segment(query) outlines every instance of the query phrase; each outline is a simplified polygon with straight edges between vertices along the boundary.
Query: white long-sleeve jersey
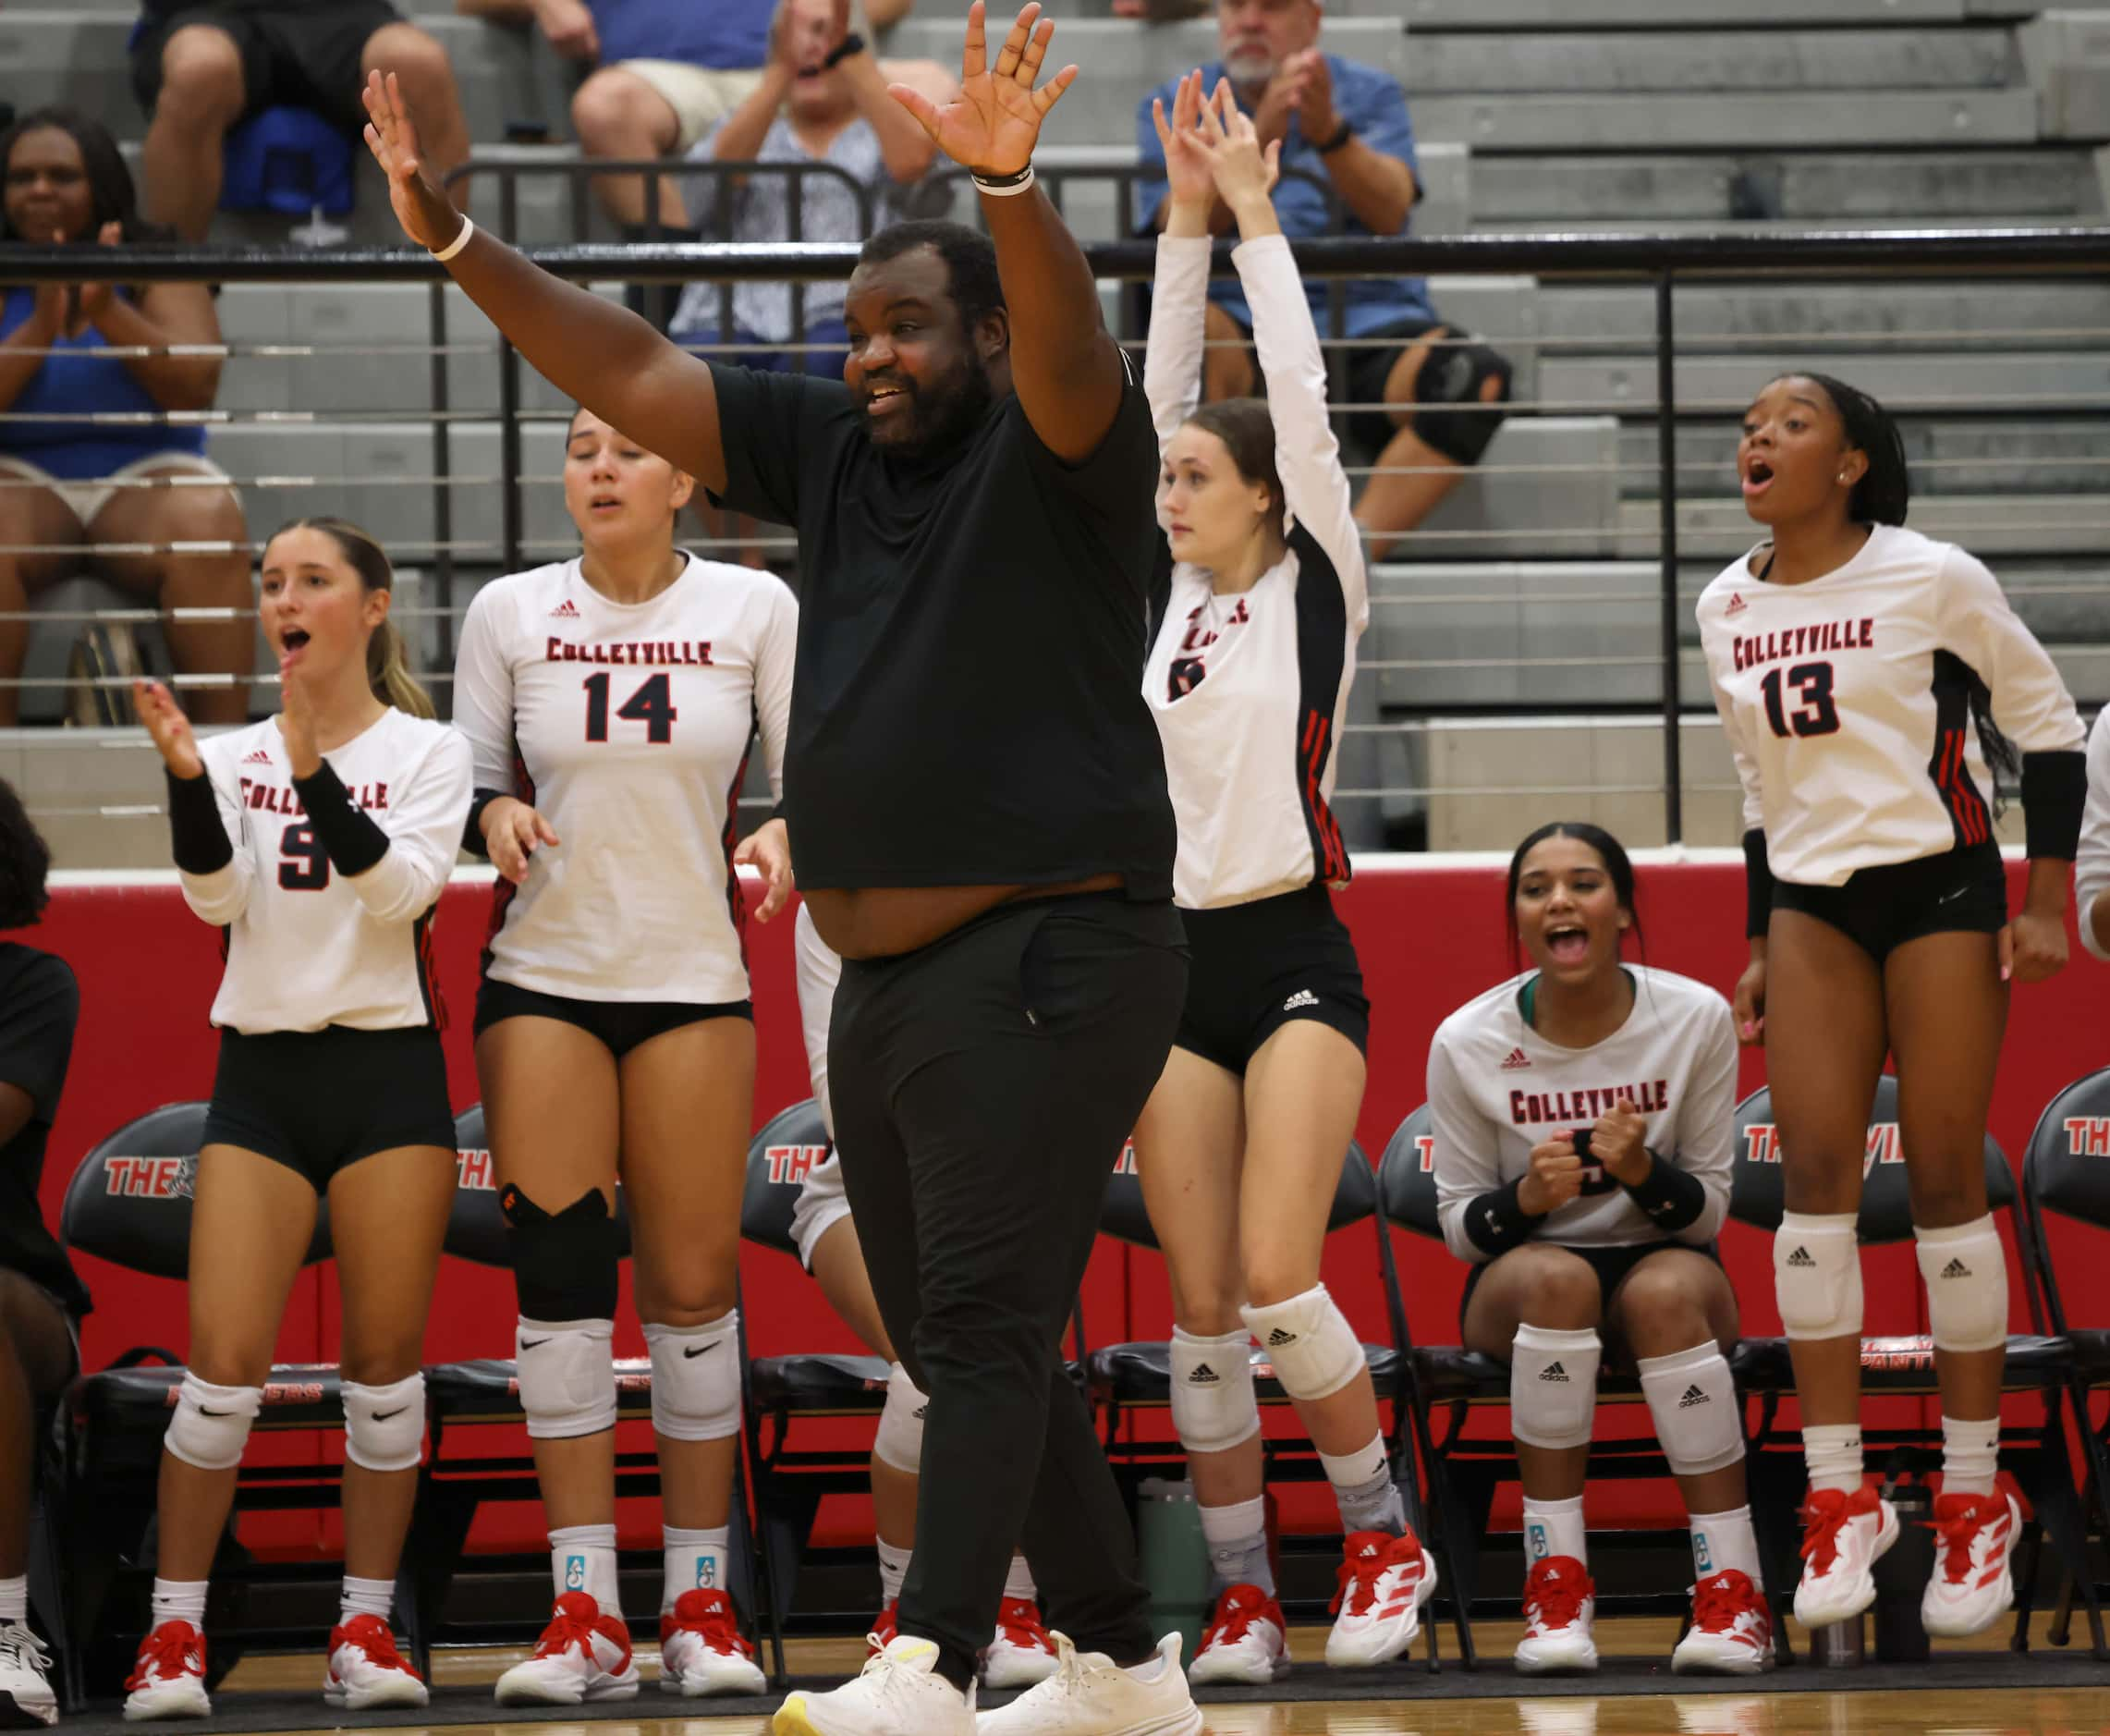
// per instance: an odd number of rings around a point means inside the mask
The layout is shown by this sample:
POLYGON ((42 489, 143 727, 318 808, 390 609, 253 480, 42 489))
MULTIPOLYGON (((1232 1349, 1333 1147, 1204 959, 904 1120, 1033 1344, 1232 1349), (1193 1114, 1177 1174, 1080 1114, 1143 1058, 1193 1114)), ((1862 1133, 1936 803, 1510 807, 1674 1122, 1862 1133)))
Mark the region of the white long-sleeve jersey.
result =
MULTIPOLYGON (((1290 891, 1319 880, 1345 886, 1352 870, 1330 805, 1358 642, 1369 620, 1366 570, 1348 481, 1326 412, 1326 371, 1302 285, 1286 238, 1273 235, 1243 243, 1232 254, 1254 315, 1253 330, 1275 431, 1276 462, 1289 522, 1287 555, 1243 593, 1215 595, 1208 571, 1185 562, 1174 566, 1169 600, 1147 660, 1143 689, 1160 730, 1178 831, 1174 898, 1185 909, 1227 906, 1290 891)), ((1162 451, 1196 407, 1211 245, 1207 238, 1160 237, 1144 383, 1162 451)))
MULTIPOLYGON (((1491 1256, 1468 1236, 1464 1220, 1471 1201, 1527 1176, 1533 1147, 1592 1126, 1623 1098, 1632 1101, 1648 1125, 1643 1143, 1659 1157, 1697 1177, 1706 1190, 1706 1209, 1675 1239, 1697 1246, 1715 1237, 1726 1216, 1730 1191, 1738 1057, 1731 1008, 1715 989, 1672 972, 1631 965, 1635 1003, 1620 1030, 1586 1050, 1560 1047, 1541 1037, 1524 1017, 1518 999, 1529 976, 1511 979, 1464 1005, 1438 1026, 1428 1058, 1427 1083, 1440 1218, 1447 1246, 1461 1259, 1480 1264, 1491 1256)), ((1617 1182, 1600 1169, 1587 1175, 1581 1194, 1541 1218, 1536 1239, 1573 1246, 1616 1246, 1660 1241, 1663 1233, 1617 1182)))
POLYGON ((842 959, 820 937, 808 905, 801 901, 794 924, 796 985, 811 1090, 831 1143, 835 1135, 828 1080, 828 1046, 834 1000, 842 972, 842 959))
POLYGON ((2110 960, 2110 953, 2098 943, 2089 916, 2095 898, 2110 889, 2110 705, 2098 714, 2086 745, 2087 795, 2076 874, 2076 903, 2079 929, 2084 947, 2096 958, 2110 960))
POLYGON ((199 749, 234 856, 210 874, 180 874, 184 898, 201 920, 226 928, 225 972, 210 1014, 213 1024, 249 1033, 321 1030, 332 1024, 373 1031, 444 1022, 433 974, 431 933, 433 912, 456 860, 471 796, 470 745, 449 727, 390 708, 360 735, 323 755, 355 804, 389 837, 389 848, 372 867, 349 879, 334 869, 294 788, 292 770, 276 718, 202 740, 199 749))
POLYGON ((1991 782, 1968 701, 1974 674, 1990 689, 1994 720, 2024 753, 2079 751, 2084 736, 2075 706, 2049 656, 2014 613, 1994 577, 1968 552, 1901 527, 1875 526, 1862 549, 1839 569, 1802 585, 1777 585, 1756 579, 1750 556, 1727 567, 1703 592, 1696 610, 1714 697, 1743 786, 1745 828, 1762 827, 1774 877, 1796 884, 1838 886, 1861 868, 1912 861, 1992 840, 1991 782))
POLYGON ((773 789, 780 799, 799 609, 790 590, 771 573, 690 557, 675 582, 642 605, 616 604, 585 581, 577 558, 499 579, 476 594, 464 624, 457 662, 456 720, 473 746, 477 787, 516 793, 548 819, 561 842, 534 850, 524 886, 498 883, 484 967, 494 978, 541 993, 581 1000, 726 1004, 750 996, 742 940, 745 910, 729 861, 738 835, 737 801, 758 726, 773 789))

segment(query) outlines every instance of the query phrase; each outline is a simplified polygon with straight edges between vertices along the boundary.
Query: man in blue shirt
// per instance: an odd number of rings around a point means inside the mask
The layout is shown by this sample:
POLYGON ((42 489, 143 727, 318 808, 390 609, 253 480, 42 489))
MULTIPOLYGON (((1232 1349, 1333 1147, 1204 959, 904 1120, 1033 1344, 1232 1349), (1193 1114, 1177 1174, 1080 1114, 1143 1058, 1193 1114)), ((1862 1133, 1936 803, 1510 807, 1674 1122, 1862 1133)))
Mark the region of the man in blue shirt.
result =
MULTIPOLYGON (((1323 53, 1317 45, 1323 13, 1317 0, 1217 0, 1222 60, 1202 69, 1206 91, 1226 77, 1263 142, 1280 140, 1282 177, 1274 196, 1287 235, 1404 235, 1420 193, 1413 135, 1402 90, 1389 73, 1323 53)), ((1357 278, 1347 283, 1343 336, 1363 342, 1348 352, 1350 402, 1384 407, 1351 413, 1349 431, 1378 457, 1357 510, 1373 562, 1423 520, 1488 446, 1504 417, 1512 371, 1506 359, 1438 318, 1421 278, 1357 278)), ((1259 387, 1250 345, 1251 315, 1235 276, 1212 284, 1207 335, 1213 345, 1204 366, 1205 399, 1252 395, 1259 387)), ((1142 101, 1138 117, 1142 173, 1136 189, 1136 221, 1144 230, 1162 227, 1166 190, 1163 155, 1152 116, 1153 100, 1162 99, 1169 114, 1177 84, 1173 80, 1142 101)), ((1321 332, 1331 332, 1330 283, 1313 278, 1307 290, 1321 332)), ((1229 234, 1231 214, 1218 202, 1212 227, 1229 234)))

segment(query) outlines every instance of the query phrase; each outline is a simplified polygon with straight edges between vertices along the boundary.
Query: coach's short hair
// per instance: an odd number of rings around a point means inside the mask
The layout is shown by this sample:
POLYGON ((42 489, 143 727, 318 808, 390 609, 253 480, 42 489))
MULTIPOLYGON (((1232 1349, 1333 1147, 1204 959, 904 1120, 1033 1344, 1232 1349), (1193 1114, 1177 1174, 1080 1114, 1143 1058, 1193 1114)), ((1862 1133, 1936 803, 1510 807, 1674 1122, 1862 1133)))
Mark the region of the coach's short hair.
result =
POLYGON ((924 246, 936 252, 947 265, 951 293, 969 329, 991 313, 1006 308, 994 247, 987 235, 968 226, 943 220, 920 219, 898 223, 878 232, 864 243, 860 257, 860 265, 880 265, 924 246))

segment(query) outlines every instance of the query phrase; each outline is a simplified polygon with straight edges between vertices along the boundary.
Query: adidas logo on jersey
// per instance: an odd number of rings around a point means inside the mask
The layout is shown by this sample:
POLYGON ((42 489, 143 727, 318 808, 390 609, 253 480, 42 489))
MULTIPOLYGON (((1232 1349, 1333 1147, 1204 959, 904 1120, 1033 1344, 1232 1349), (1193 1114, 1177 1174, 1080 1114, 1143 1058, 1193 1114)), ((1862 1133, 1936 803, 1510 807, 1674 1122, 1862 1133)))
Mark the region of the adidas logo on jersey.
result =
POLYGON ((1683 1409, 1709 1403, 1710 1400, 1707 1394, 1695 1384, 1689 1386, 1679 1401, 1678 1408, 1683 1409))
POLYGON ((272 764, 271 757, 267 750, 261 747, 250 752, 242 761, 242 764, 262 764, 267 766, 272 764))
POLYGON ((1562 1363, 1556 1361, 1548 1365, 1537 1378, 1544 1382, 1568 1383, 1570 1377, 1567 1375, 1562 1363))
POLYGON ((1308 1008, 1315 1008, 1319 1006, 1319 1000, 1315 994, 1308 990, 1299 990, 1287 998, 1283 1004, 1283 1011, 1291 1011, 1308 1008))
POLYGON ((1741 593, 1733 593, 1725 611, 1726 616, 1733 617, 1744 612, 1747 606, 1744 597, 1741 593))
POLYGON ((1187 1376, 1188 1384, 1195 1386, 1213 1384, 1220 1384, 1220 1377, 1208 1363, 1201 1363, 1187 1376))
POLYGON ((1787 1257, 1786 1264, 1790 1267, 1813 1268, 1816 1263, 1806 1248, 1799 1245, 1787 1257))
POLYGON ((570 599, 567 598, 550 612, 551 618, 567 619, 576 619, 580 617, 580 612, 570 599))
POLYGON ((1517 1070, 1531 1068, 1531 1061, 1520 1047, 1513 1048, 1501 1065, 1501 1070, 1517 1070))
POLYGON ((1968 1278, 1973 1275, 1970 1270, 1959 1258, 1953 1258, 1939 1275, 1945 1279, 1968 1278))
POLYGON ((1298 1342, 1298 1336, 1283 1328, 1277 1327, 1271 1332, 1268 1341, 1271 1350, 1298 1342))

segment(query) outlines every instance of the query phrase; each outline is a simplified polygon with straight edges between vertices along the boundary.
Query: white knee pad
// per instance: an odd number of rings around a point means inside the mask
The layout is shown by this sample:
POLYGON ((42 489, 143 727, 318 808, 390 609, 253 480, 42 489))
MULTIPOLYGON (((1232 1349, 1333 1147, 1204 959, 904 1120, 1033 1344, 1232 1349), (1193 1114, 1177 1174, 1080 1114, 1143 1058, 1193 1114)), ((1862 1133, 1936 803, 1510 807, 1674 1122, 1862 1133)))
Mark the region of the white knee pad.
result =
POLYGON ((1777 1302, 1787 1338, 1793 1339, 1821 1339, 1860 1336, 1863 1318, 1862 1284, 1855 1215, 1811 1215, 1786 1212, 1775 1238, 1774 1254, 1777 1302))
POLYGON ((716 1321, 690 1328, 650 1322, 642 1327, 653 1364, 652 1414, 655 1433, 674 1440, 699 1441, 725 1438, 738 1434, 741 1421, 741 1371, 738 1364, 738 1313, 736 1308, 716 1321))
POLYGON ((522 1317, 518 1322, 516 1345, 518 1392, 531 1438, 569 1438, 589 1436, 615 1426, 617 1405, 612 1351, 613 1322, 603 1318, 554 1323, 522 1317))
POLYGON ((1669 1355, 1638 1360, 1640 1381, 1667 1463, 1676 1475, 1696 1475, 1721 1470, 1745 1458, 1745 1445, 1741 1412, 1728 1365, 1716 1344, 1710 1340, 1669 1355))
POLYGON ((1241 1307, 1240 1314, 1249 1330, 1267 1354, 1285 1390, 1295 1400, 1316 1400, 1339 1390, 1367 1368, 1360 1340, 1322 1284, 1278 1304, 1241 1307))
POLYGON ((1513 1339, 1510 1372, 1512 1434, 1518 1441, 1551 1450, 1586 1446, 1592 1438, 1602 1345, 1595 1329, 1551 1330, 1522 1323, 1513 1339))
POLYGON ((263 1397, 261 1387, 217 1387, 187 1371, 180 1385, 177 1406, 165 1435, 165 1445, 174 1456, 201 1470, 224 1471, 238 1465, 263 1397))
POLYGON ((425 1422, 425 1384, 421 1373, 385 1386, 375 1387, 347 1381, 342 1388, 347 1430, 347 1460, 369 1471, 390 1473, 414 1469, 421 1461, 425 1422))
POLYGON ((1957 1351, 1982 1351, 2005 1345, 2007 1334, 2007 1276, 2004 1251, 1991 1215, 1968 1224, 1945 1229, 1915 1229, 1918 1265, 1927 1288, 1931 1334, 1936 1349, 1957 1351))
POLYGON ((874 1456, 895 1470, 910 1474, 919 1474, 927 1399, 909 1378, 904 1366, 897 1362, 890 1365, 887 1392, 873 1446, 874 1456))
POLYGON ((1261 1426, 1250 1362, 1250 1336, 1245 1329, 1209 1339, 1190 1335, 1175 1326, 1170 1341, 1170 1404, 1176 1433, 1188 1452, 1220 1452, 1238 1446, 1256 1436, 1261 1426))

